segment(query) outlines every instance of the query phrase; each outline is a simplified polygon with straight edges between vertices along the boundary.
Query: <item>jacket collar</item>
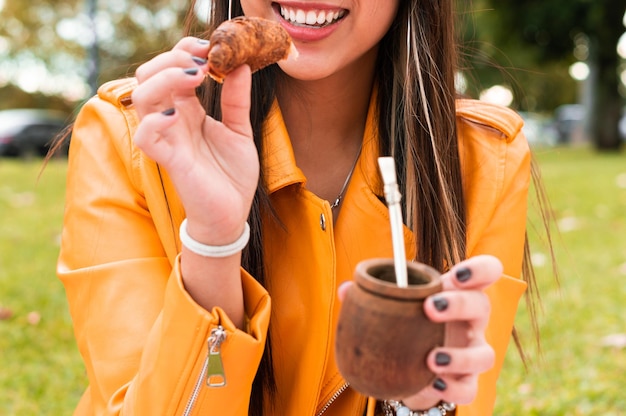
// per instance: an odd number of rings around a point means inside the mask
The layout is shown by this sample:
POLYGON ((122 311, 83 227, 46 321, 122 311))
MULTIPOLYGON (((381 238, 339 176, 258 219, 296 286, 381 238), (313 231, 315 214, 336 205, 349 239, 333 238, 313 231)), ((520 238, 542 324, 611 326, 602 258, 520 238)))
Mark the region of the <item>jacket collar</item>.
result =
POLYGON ((263 150, 261 158, 265 183, 268 192, 272 193, 292 184, 305 184, 306 179, 302 171, 297 167, 295 157, 293 150, 280 108, 276 99, 273 103, 268 117, 263 128, 263 150))

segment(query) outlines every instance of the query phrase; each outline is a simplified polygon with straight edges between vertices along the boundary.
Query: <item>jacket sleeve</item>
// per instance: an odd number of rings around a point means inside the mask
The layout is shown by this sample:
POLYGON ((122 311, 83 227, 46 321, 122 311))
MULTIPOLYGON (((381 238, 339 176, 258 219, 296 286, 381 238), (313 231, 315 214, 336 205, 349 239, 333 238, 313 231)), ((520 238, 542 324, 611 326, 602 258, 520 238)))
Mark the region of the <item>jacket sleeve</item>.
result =
POLYGON ((466 195, 468 210, 468 256, 490 254, 500 259, 504 267, 504 276, 486 290, 491 302, 491 316, 486 332, 486 340, 495 349, 496 359, 494 367, 479 377, 479 394, 471 405, 458 407, 457 414, 461 416, 483 416, 492 414, 496 396, 496 383, 501 370, 510 339, 519 301, 526 288, 526 283, 520 279, 523 259, 526 226, 527 198, 530 179, 530 150, 521 129, 521 121, 517 116, 510 118, 505 129, 499 131, 493 128, 493 123, 479 122, 462 122, 460 128, 466 138, 471 141, 464 148, 466 163, 464 168, 472 171, 463 173, 465 177, 472 177, 474 182, 466 195))
POLYGON ((180 415, 187 407, 207 358, 207 340, 212 330, 221 324, 227 334, 221 350, 226 381, 226 387, 210 388, 201 379, 194 411, 209 409, 211 414, 247 415, 250 390, 263 350, 269 321, 270 301, 267 292, 242 269, 242 282, 249 325, 248 332, 239 331, 221 309, 205 310, 195 303, 184 289, 177 257, 168 260, 134 169, 137 150, 133 150, 131 135, 134 128, 119 106, 95 96, 82 108, 74 127, 68 164, 66 204, 62 242, 57 272, 65 287, 76 338, 87 371, 89 385, 74 414, 81 415, 180 415))

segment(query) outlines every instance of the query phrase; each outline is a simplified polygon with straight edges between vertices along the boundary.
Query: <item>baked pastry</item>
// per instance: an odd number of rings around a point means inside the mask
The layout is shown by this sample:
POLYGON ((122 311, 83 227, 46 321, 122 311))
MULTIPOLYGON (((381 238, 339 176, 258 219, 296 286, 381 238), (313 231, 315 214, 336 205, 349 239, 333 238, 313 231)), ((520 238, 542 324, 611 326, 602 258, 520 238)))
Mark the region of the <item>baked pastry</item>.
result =
POLYGON ((222 83, 225 77, 233 70, 243 64, 248 64, 253 72, 284 59, 291 54, 297 55, 290 36, 287 32, 278 22, 256 17, 239 16, 224 22, 218 26, 210 36, 210 47, 208 55, 208 61, 209 75, 218 82, 222 83))

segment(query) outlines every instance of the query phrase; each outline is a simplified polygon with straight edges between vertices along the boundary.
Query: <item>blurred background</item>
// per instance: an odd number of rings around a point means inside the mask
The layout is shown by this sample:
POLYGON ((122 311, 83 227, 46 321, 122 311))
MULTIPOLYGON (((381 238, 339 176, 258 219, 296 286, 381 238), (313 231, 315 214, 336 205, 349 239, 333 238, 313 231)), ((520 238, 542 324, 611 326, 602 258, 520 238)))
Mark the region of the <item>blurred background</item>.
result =
MULTIPOLYGON (((457 81, 459 94, 512 107, 525 119, 524 129, 538 162, 550 204, 542 206, 531 189, 529 220, 532 257, 542 298, 537 321, 542 347, 535 346, 530 308, 521 306, 517 325, 527 359, 526 364, 512 345, 499 386, 496 415, 626 415, 626 311, 626 160, 622 151, 626 138, 626 5, 624 0, 458 0, 461 63, 457 81), (551 218, 548 236, 542 227, 541 211, 551 218), (554 253, 559 281, 551 260, 554 253)), ((0 415, 70 415, 87 381, 75 345, 63 289, 54 272, 62 220, 66 161, 63 150, 44 167, 43 157, 53 136, 70 124, 80 105, 108 80, 132 75, 138 65, 174 45, 181 35, 189 0, 0 0, 0 415)), ((194 11, 199 23, 209 11, 209 0, 198 0, 194 11)))
MULTIPOLYGON (((623 0, 524 1, 500 0, 459 1, 459 30, 462 40, 462 66, 458 76, 459 91, 469 96, 505 104, 519 111, 527 121, 528 136, 533 143, 549 145, 592 141, 598 149, 619 149, 626 138, 626 114, 624 108, 624 96, 626 89, 626 43, 623 0)), ((72 115, 80 103, 94 93, 98 85, 115 78, 132 75, 136 66, 158 53, 169 48, 181 37, 183 20, 190 0, 31 0, 27 2, 16 0, 0 0, 0 109, 28 108, 53 109, 72 115)), ((198 18, 207 15, 210 0, 198 0, 196 8, 198 18)))

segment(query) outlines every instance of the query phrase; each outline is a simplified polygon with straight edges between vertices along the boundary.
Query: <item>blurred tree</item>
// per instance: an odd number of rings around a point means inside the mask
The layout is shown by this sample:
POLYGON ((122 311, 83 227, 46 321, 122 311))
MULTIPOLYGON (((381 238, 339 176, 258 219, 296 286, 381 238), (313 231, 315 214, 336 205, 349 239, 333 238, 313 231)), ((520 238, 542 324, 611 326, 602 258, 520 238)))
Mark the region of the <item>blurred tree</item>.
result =
MULTIPOLYGON (((88 78, 94 59, 89 53, 91 46, 97 41, 99 72, 96 83, 100 84, 112 79, 132 74, 136 66, 160 51, 171 48, 182 35, 182 21, 190 0, 0 0, 0 84, 0 88, 13 84, 30 93, 42 93, 50 96, 61 95, 71 102, 79 102, 91 93, 88 78), (95 13, 90 13, 89 5, 96 5, 95 13)), ((3 93, 0 107, 11 107, 12 97, 3 93)))
POLYGON ((521 111, 550 112, 560 104, 574 102, 577 98, 577 84, 568 74, 568 67, 573 61, 573 57, 565 57, 547 62, 541 60, 537 49, 524 43, 515 36, 501 36, 502 24, 498 11, 490 7, 487 0, 474 0, 470 3, 463 0, 458 0, 462 18, 460 27, 462 40, 461 51, 461 67, 466 80, 466 94, 476 98, 483 90, 494 85, 502 85, 514 92, 513 108, 521 111))
MULTIPOLYGON (((588 95, 588 132, 597 149, 616 150, 621 147, 618 125, 623 105, 623 99, 620 94, 619 79, 620 58, 617 53, 617 43, 625 30, 623 22, 626 5, 623 0, 528 0, 524 1, 504 0, 475 0, 474 10, 490 10, 475 13, 472 23, 465 26, 465 39, 486 39, 504 52, 480 44, 474 48, 474 55, 469 60, 471 65, 479 70, 493 63, 506 71, 523 67, 523 71, 516 70, 511 79, 516 79, 530 95, 531 102, 518 102, 519 107, 537 105, 541 110, 556 104, 548 96, 559 97, 561 103, 572 102, 578 88, 573 80, 565 79, 569 65, 578 60, 586 61, 590 69, 588 95), (560 79, 556 72, 557 67, 561 73, 560 79), (534 78, 532 82, 525 82, 530 77, 534 78)), ((487 70, 488 76, 483 75, 483 79, 494 76, 494 70, 487 70)))
POLYGON ((15 108, 53 108, 62 112, 68 115, 68 118, 73 112, 75 104, 71 103, 59 96, 51 96, 40 93, 28 93, 16 86, 11 84, 9 84, 3 87, 0 87, 0 97, 3 97, 0 101, 0 110, 15 108), (5 97, 10 97, 10 99, 5 99, 5 97))

